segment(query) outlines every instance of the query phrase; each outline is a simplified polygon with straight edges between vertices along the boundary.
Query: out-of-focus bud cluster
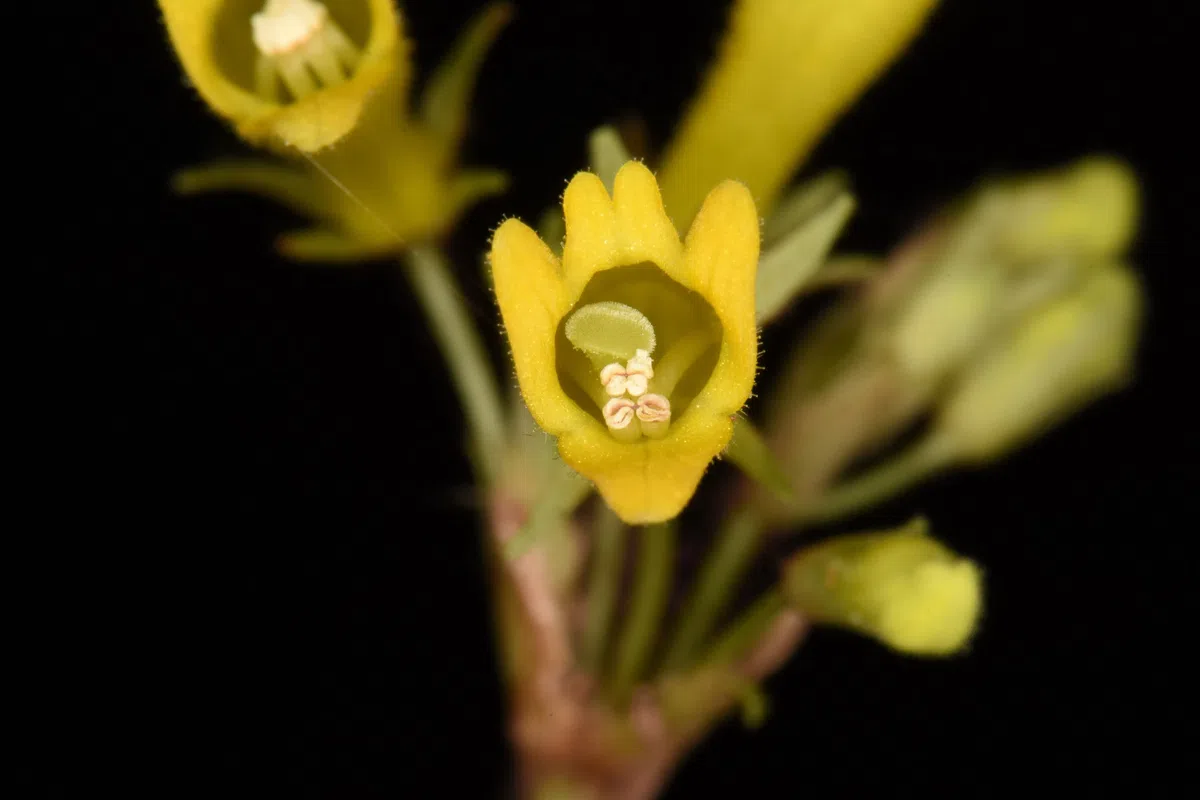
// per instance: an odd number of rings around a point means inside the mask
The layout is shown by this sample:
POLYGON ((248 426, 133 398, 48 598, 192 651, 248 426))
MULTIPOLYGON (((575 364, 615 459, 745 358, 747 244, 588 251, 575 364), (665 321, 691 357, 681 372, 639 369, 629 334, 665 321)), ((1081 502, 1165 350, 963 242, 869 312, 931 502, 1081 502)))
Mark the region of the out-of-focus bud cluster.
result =
POLYGON ((917 380, 937 381, 953 375, 989 345, 1002 344, 1025 322, 1066 297, 1080 293, 1096 276, 1123 269, 1117 262, 1133 235, 1136 217, 1136 182, 1127 168, 1111 160, 1087 160, 1060 172, 1023 181, 1006 181, 983 187, 963 208, 940 223, 932 245, 915 260, 914 268, 885 285, 875 300, 875 345, 890 350, 907 375, 917 380))
POLYGON ((1137 227, 1137 183, 1128 166, 1109 158, 1089 158, 1063 169, 1032 177, 989 182, 937 218, 892 255, 858 295, 833 310, 800 347, 777 396, 769 423, 772 445, 794 478, 800 504, 819 495, 853 462, 867 456, 921 419, 931 419, 923 468, 995 459, 1097 396, 1121 385, 1128 376, 1136 343, 1142 296, 1138 279, 1122 260, 1137 227))
POLYGON ((982 575, 976 564, 957 555, 928 535, 925 521, 919 519, 897 530, 877 533, 842 536, 801 551, 785 564, 782 588, 788 603, 816 622, 849 628, 874 638, 899 651, 915 655, 936 656, 952 654, 966 645, 976 627, 982 604, 982 575))
POLYGON ((971 226, 963 226, 967 238, 977 229, 984 251, 974 274, 976 285, 988 288, 985 300, 962 338, 944 327, 941 338, 962 340, 962 358, 946 365, 951 380, 939 403, 936 429, 950 440, 961 458, 981 462, 1000 455, 1098 395, 1124 384, 1132 365, 1141 306, 1141 289, 1136 275, 1121 261, 1137 225, 1137 186, 1128 168, 1113 161, 1096 159, 1083 162, 1057 175, 990 188, 981 193, 971 226))

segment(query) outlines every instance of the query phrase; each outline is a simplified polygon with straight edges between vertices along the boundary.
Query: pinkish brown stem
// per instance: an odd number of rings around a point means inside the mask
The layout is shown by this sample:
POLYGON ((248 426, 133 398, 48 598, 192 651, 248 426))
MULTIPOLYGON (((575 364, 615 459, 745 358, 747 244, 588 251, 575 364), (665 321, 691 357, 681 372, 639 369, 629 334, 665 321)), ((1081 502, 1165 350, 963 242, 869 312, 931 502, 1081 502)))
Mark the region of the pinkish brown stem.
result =
MULTIPOLYGON (((682 758, 739 700, 733 692, 717 697, 704 717, 683 728, 669 726, 657 687, 648 684, 639 687, 629 708, 621 712, 604 703, 591 678, 579 670, 571 643, 567 601, 555 591, 544 553, 536 546, 518 558, 502 562, 503 577, 517 601, 521 628, 515 644, 523 649, 516 661, 523 665, 510 686, 511 737, 517 754, 520 796, 538 800, 550 797, 568 797, 583 800, 652 800, 660 791, 682 758)), ((759 682, 775 671, 797 647, 805 632, 804 622, 796 613, 784 610, 736 669, 748 681, 759 682)), ((497 492, 490 506, 490 533, 498 549, 522 527, 529 513, 525 505, 497 492)))

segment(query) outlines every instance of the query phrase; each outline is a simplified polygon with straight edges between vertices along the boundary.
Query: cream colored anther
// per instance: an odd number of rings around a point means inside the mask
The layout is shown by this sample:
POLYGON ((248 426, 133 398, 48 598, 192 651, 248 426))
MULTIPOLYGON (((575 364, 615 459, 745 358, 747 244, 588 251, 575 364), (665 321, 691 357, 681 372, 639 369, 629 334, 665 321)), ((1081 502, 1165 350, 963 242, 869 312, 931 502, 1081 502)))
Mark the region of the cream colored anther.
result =
POLYGON ((325 6, 313 0, 267 0, 262 11, 251 16, 252 38, 258 50, 265 55, 278 55, 292 51, 308 42, 327 22, 328 12, 325 6))
POLYGON ((634 402, 626 398, 613 398, 607 402, 603 408, 603 416, 609 429, 619 431, 628 427, 635 417, 636 407, 634 402))
POLYGON ((636 406, 636 415, 639 420, 648 423, 668 422, 671 417, 671 408, 669 399, 659 394, 646 394, 638 399, 636 406))
POLYGON ((651 358, 647 350, 635 350, 635 356, 628 361, 624 367, 617 363, 611 363, 602 368, 600 375, 601 382, 610 397, 619 397, 627 393, 634 398, 640 397, 647 392, 650 380, 654 374, 651 358))
POLYGON ((654 373, 652 365, 652 359, 647 351, 639 349, 635 352, 635 356, 627 362, 625 383, 628 394, 633 397, 640 397, 648 391, 649 380, 653 377, 654 373))
POLYGON ((600 373, 600 380, 608 395, 615 398, 624 395, 627 387, 626 372, 625 368, 619 363, 612 363, 605 366, 600 373))

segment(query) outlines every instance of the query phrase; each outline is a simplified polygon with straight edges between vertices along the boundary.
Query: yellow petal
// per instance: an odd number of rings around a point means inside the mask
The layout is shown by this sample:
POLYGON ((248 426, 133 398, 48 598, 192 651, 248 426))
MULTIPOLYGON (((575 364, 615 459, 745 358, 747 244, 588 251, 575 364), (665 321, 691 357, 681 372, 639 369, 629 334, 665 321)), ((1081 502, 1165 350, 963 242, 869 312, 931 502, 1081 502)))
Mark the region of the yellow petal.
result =
MULTIPOLYGON (((171 43, 190 81, 207 104, 220 115, 232 120, 252 118, 270 113, 276 105, 257 96, 249 87, 240 86, 222 71, 217 62, 217 32, 224 7, 229 5, 228 0, 159 0, 171 43)), ((247 8, 245 39, 249 40, 249 16, 251 11, 247 8)))
MULTIPOLYGON (((682 251, 679 235, 665 211, 656 179, 646 165, 632 160, 618 170, 613 183, 613 207, 615 211, 622 250, 618 258, 622 263, 631 264, 646 261, 656 264, 672 277, 687 285, 678 273, 682 251)), ((755 219, 754 234, 757 239, 757 219, 755 219)))
MULTIPOLYGON (((675 277, 684 285, 705 297, 722 323, 723 339, 719 358, 711 380, 693 403, 720 417, 735 414, 749 398, 755 377, 758 346, 755 309, 756 270, 759 252, 759 219, 748 188, 733 181, 726 181, 710 193, 696 217, 688 234, 683 273, 675 277)), ((726 432, 722 448, 731 435, 726 432)))
POLYGON ((404 91, 408 80, 407 44, 402 37, 402 21, 392 0, 327 0, 332 18, 347 24, 351 38, 360 33, 361 58, 353 76, 342 84, 315 92, 298 102, 282 105, 255 94, 252 77, 255 54, 250 31, 250 16, 262 6, 260 0, 159 0, 171 42, 188 76, 202 98, 217 113, 232 122, 239 134, 256 144, 282 144, 310 153, 336 142, 353 128, 369 98, 390 78, 404 91))
POLYGON ((573 291, 572 304, 594 274, 617 265, 623 249, 614 208, 608 193, 599 177, 590 173, 583 172, 576 175, 568 185, 563 198, 563 207, 566 230, 562 259, 564 277, 573 291))
POLYGON ((521 391, 533 417, 544 430, 557 437, 562 460, 593 482, 613 510, 627 522, 642 525, 675 517, 688 502, 708 465, 729 443, 733 416, 750 396, 756 369, 757 335, 754 319, 754 292, 760 225, 748 190, 730 181, 713 191, 684 246, 666 214, 653 175, 639 162, 629 162, 617 172, 611 199, 597 175, 578 173, 563 194, 566 239, 562 264, 530 228, 513 219, 502 224, 492 241, 491 261, 497 298, 511 346, 521 391), (559 326, 578 301, 591 279, 604 270, 647 263, 657 266, 666 277, 699 294, 710 305, 723 331, 716 364, 705 385, 662 438, 619 442, 598 418, 579 407, 562 388, 557 369, 557 335, 559 326))
POLYGON ((602 425, 589 417, 589 424, 563 434, 558 441, 559 454, 568 465, 595 483, 597 489, 614 512, 629 524, 649 524, 668 520, 678 515, 690 500, 709 464, 729 440, 733 429, 730 421, 704 424, 697 415, 688 414, 682 422, 674 424, 666 437, 659 440, 644 439, 634 443, 622 443, 613 438, 602 425))
POLYGON ((826 129, 902 50, 919 28, 937 0, 738 0, 717 61, 665 154, 660 179, 667 208, 678 224, 687 225, 710 187, 729 177, 748 185, 761 214, 767 217, 789 178, 826 129))
POLYGON ((516 219, 509 219, 499 227, 493 237, 489 256, 497 301, 500 306, 520 386, 530 412, 539 426, 552 434, 577 428, 593 420, 566 395, 559 383, 554 366, 555 339, 559 323, 571 307, 558 260, 532 229, 516 219))

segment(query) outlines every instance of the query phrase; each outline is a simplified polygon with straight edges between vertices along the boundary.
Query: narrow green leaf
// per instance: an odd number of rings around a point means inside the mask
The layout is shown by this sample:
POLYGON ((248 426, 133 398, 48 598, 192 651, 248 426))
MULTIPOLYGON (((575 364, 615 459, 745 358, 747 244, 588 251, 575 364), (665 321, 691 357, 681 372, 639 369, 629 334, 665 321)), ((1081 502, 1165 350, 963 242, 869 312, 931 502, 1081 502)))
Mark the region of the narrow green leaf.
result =
POLYGON ((844 189, 841 181, 826 177, 798 191, 768 223, 764 240, 767 244, 759 263, 756 286, 756 311, 758 324, 764 324, 777 316, 797 297, 804 292, 825 260, 834 242, 855 208, 855 199, 844 189))

